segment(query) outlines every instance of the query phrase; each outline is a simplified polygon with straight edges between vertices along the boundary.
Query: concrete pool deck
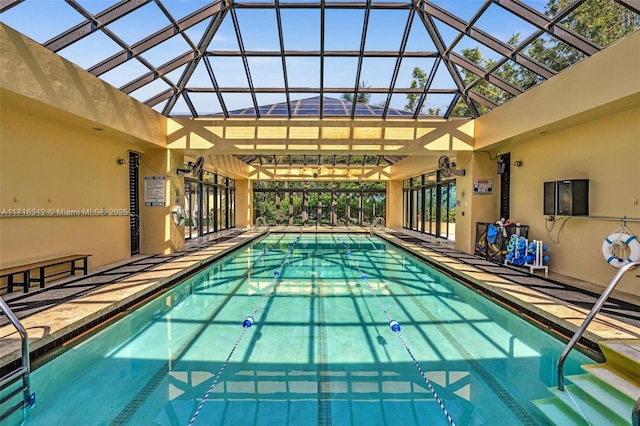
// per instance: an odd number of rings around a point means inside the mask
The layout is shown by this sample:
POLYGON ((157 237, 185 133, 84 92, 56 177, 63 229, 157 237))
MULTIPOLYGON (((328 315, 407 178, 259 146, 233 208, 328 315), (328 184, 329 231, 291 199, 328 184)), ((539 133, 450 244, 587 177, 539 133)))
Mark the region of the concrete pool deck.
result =
MULTIPOLYGON (((219 233, 190 242, 183 251, 169 255, 137 256, 126 261, 91 271, 88 276, 68 278, 49 283, 45 289, 34 289, 29 293, 12 293, 1 295, 21 321, 29 336, 30 350, 38 365, 63 352, 75 340, 97 329, 185 277, 266 233, 266 229, 256 230, 236 230, 219 233)), ((527 270, 504 267, 475 256, 456 251, 452 242, 405 230, 375 230, 377 235, 411 253, 451 275, 459 277, 470 286, 489 292, 496 301, 530 316, 547 328, 557 328, 572 333, 579 327, 599 295, 590 291, 594 284, 581 283, 587 290, 578 289, 570 278, 550 274, 550 280, 529 274, 527 270)), ((583 341, 592 349, 597 348, 597 341, 616 339, 640 339, 640 297, 615 292, 613 298, 588 328, 583 341)), ((20 339, 15 329, 3 315, 0 324, 0 375, 7 374, 20 355, 20 339)), ((369 232, 369 228, 351 227, 307 227, 275 227, 272 232, 332 233, 369 232)))

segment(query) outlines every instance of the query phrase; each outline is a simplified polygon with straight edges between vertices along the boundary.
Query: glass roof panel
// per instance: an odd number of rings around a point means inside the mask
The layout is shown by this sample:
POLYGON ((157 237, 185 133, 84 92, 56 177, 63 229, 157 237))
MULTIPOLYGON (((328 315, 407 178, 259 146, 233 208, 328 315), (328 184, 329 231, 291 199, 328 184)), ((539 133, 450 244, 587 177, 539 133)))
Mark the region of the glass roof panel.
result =
POLYGON ((192 50, 190 46, 180 34, 178 34, 148 50, 139 55, 146 60, 152 65, 156 67, 156 68, 185 53, 192 50))
POLYGON ((288 116, 288 111, 286 101, 286 95, 283 93, 256 93, 256 97, 260 114, 264 116, 288 116))
POLYGON ((107 25, 107 28, 113 32, 122 40, 129 45, 131 45, 164 28, 171 24, 166 16, 155 3, 151 2, 143 6, 107 25))
POLYGON ((437 50, 435 45, 432 39, 418 15, 417 14, 412 23, 406 47, 404 52, 421 51, 427 51, 436 52, 437 50))
POLYGON ((532 42, 524 49, 524 53, 531 58, 536 60, 541 63, 556 71, 560 71, 571 65, 575 64, 586 57, 585 54, 561 41, 555 37, 545 33, 532 42))
POLYGON ((353 103, 351 101, 343 99, 325 99, 325 102, 323 104, 323 114, 328 117, 334 116, 341 117, 350 116, 353 103))
POLYGON ((454 94, 429 94, 426 98, 421 111, 421 114, 432 116, 438 116, 442 117, 446 112, 455 96, 454 94))
POLYGON ((115 87, 119 88, 129 83, 133 80, 149 72, 148 68, 137 60, 135 59, 126 62, 101 75, 100 78, 115 87))
POLYGON ((204 21, 189 28, 184 31, 184 34, 196 47, 204 34, 210 21, 211 20, 205 19, 204 21))
POLYGON ((547 4, 550 3, 546 0, 521 0, 522 2, 523 3, 531 7, 540 12, 545 13, 547 9, 547 4))
POLYGON ((211 115, 215 114, 222 113, 222 108, 215 93, 189 93, 189 97, 199 116, 207 115, 211 115))
POLYGON ((354 57, 325 57, 324 74, 324 87, 355 88, 355 79, 358 62, 358 58, 354 57))
MULTIPOLYGON (((455 82, 449 70, 442 60, 440 61, 434 77, 431 89, 457 89, 455 82)), ((431 70, 423 70, 428 73, 431 70)))
POLYGON ((218 84, 221 87, 232 87, 249 88, 244 65, 240 57, 212 57, 210 60, 213 71, 218 84))
POLYGON ((509 82, 522 90, 525 90, 538 84, 544 80, 544 79, 528 69, 510 60, 508 60, 493 72, 492 74, 497 76, 509 82))
POLYGON ((435 27, 439 34, 446 48, 448 48, 460 33, 460 32, 453 28, 447 24, 435 18, 433 19, 435 27))
POLYGON ((280 57, 248 57, 247 59, 251 73, 252 80, 254 88, 280 88, 284 87, 284 79, 282 61, 280 57))
MULTIPOLYGON (((281 9, 282 31, 283 32, 284 46, 286 50, 303 50, 320 51, 320 13, 319 9, 281 9)), ((277 23, 273 24, 277 35, 277 23)), ((276 46, 275 50, 279 50, 279 42, 276 46)))
MULTIPOLYGON (((403 88, 410 88, 413 80, 413 73, 415 68, 418 68, 428 75, 436 60, 432 58, 405 58, 402 59, 401 65, 395 87, 398 89, 403 88)), ((415 87, 423 88, 425 84, 419 84, 415 87)))
POLYGON ((235 9, 245 51, 251 51, 255 50, 266 51, 275 51, 280 49, 277 27, 276 15, 273 9, 241 9, 235 9))
POLYGON ((396 60, 392 58, 364 58, 363 61, 361 76, 361 81, 366 83, 363 87, 382 88, 389 88, 396 60))
POLYGON ((48 2, 26 1, 15 7, 12 8, 0 14, 0 21, 21 33, 26 35, 39 43, 44 43, 77 24, 85 21, 85 18, 64 2, 48 2), (55 19, 51 18, 55 15, 55 19))
MULTIPOLYGON (((215 34, 206 51, 230 51, 239 52, 239 46, 231 17, 228 13, 220 25, 215 34)), ((195 39, 191 38, 197 45, 199 38, 194 36, 195 39)), ((207 24, 208 25, 209 20, 206 20, 207 24)), ((204 34, 203 30, 202 34, 204 34)))
POLYGON ((179 1, 164 1, 163 4, 170 13, 175 20, 179 20, 184 17, 201 8, 211 3, 211 0, 183 0, 179 1))
POLYGON ((188 107, 182 96, 179 96, 172 109, 169 113, 170 116, 178 116, 185 115, 190 116, 191 112, 188 107))
POLYGON ((325 50, 359 50, 361 41, 364 19, 364 10, 349 10, 327 9, 325 12, 325 50))
POLYGON ((319 88, 320 84, 319 67, 320 61, 318 57, 287 57, 286 60, 287 72, 290 88, 319 88))
MULTIPOLYGON (((405 94, 393 94, 391 98, 391 101, 389 106, 390 110, 393 109, 404 112, 407 111, 414 112, 409 109, 410 108, 405 108, 407 104, 407 95, 405 94)), ((390 112, 395 115, 395 111, 394 112, 390 112)))
POLYGON ((121 51, 122 48, 102 32, 97 31, 87 36, 57 52, 61 56, 79 66, 86 69, 121 51))
POLYGON ((316 117, 320 115, 319 104, 319 96, 315 95, 316 96, 310 95, 314 97, 310 97, 298 98, 294 103, 292 100, 292 115, 300 117, 316 117))
POLYGON ((233 116, 255 116, 255 112, 252 99, 250 93, 223 93, 222 96, 225 104, 230 114, 233 112, 233 116))
POLYGON ((129 95, 134 98, 141 102, 143 102, 166 90, 170 88, 170 87, 167 83, 160 79, 157 79, 146 85, 130 93, 129 95))
MULTIPOLYGON (((213 88, 213 84, 210 77, 208 72, 204 61, 200 61, 197 66, 188 82, 186 86, 188 88, 213 88)), ((169 74, 174 78, 179 79, 182 74, 178 74, 176 70, 169 74)))
POLYGON ((560 21, 563 26, 572 30, 600 46, 605 47, 618 40, 636 29, 640 28, 640 15, 630 10, 615 2, 585 2, 560 21), (594 8, 598 9, 597 16, 609 16, 610 18, 598 21, 594 21, 593 17, 594 13, 594 8))
POLYGON ((456 0, 434 0, 432 2, 441 8, 457 16, 467 22, 475 15, 485 2, 484 0, 466 0, 462 1, 456 0))
MULTIPOLYGON (((370 10, 370 13, 365 46, 365 50, 376 50, 399 51, 404 30, 409 14, 409 10, 376 10, 370 10)), ((355 27, 360 28, 360 23, 355 27)))
MULTIPOLYGON (((351 110, 352 102, 338 103, 341 95, 334 90, 320 92, 320 68, 323 64, 323 88, 351 91, 356 81, 378 93, 362 93, 356 108, 356 116, 381 116, 389 96, 390 107, 386 117, 406 117, 410 112, 401 110, 415 108, 415 103, 407 104, 407 94, 397 93, 390 97, 387 93, 406 26, 411 13, 411 3, 405 0, 376 4, 370 9, 362 72, 358 78, 358 59, 365 15, 364 2, 356 4, 327 3, 323 13, 318 2, 287 0, 279 10, 282 16, 284 47, 295 54, 286 56, 287 77, 295 116, 318 116, 323 102, 322 116, 335 116, 351 110), (325 55, 322 59, 319 53, 323 32, 325 55), (324 32, 320 27, 320 14, 324 13, 324 32), (294 102, 311 98, 315 101, 294 102)), ((285 87, 281 58, 277 54, 281 49, 276 17, 276 2, 259 0, 263 5, 235 3, 222 21, 207 51, 206 58, 211 65, 223 96, 233 104, 227 108, 240 114, 255 114, 255 98, 261 115, 271 111, 277 116, 286 116, 285 87), (274 92, 247 94, 250 89, 232 18, 237 17, 254 87, 274 92)), ((460 40, 450 51, 465 56, 487 71, 499 60, 497 69, 491 73, 524 90, 541 82, 542 77, 510 60, 491 48, 454 29, 461 20, 466 23, 478 14, 474 27, 505 43, 509 43, 512 35, 519 34, 519 40, 511 39, 512 46, 539 30, 510 11, 511 3, 479 0, 435 0, 432 4, 455 16, 448 24, 434 17, 433 21, 447 48, 459 36, 460 40)), ((60 51, 60 55, 84 68, 89 68, 124 50, 119 43, 134 44, 160 30, 171 26, 171 21, 162 8, 178 20, 213 3, 209 0, 153 0, 112 22, 105 28, 113 32, 116 42, 99 28, 92 28, 87 36, 72 33, 66 38, 72 43, 60 51)), ((87 13, 97 15, 117 4, 124 10, 134 3, 92 0, 78 0, 74 2, 30 1, 12 3, 0 17, 1 21, 43 44, 61 35, 74 26, 87 21, 69 3, 85 9, 87 13)), ((581 48, 591 55, 639 27, 640 16, 626 8, 623 2, 610 2, 603 6, 593 2, 576 0, 576 9, 568 13, 559 24, 592 41, 581 48)), ((151 67, 161 66, 190 50, 190 42, 198 44, 212 19, 208 18, 117 66, 101 75, 107 83, 121 87, 150 71, 141 62, 148 61, 151 67)), ((437 50, 418 12, 413 18, 395 89, 406 89, 411 85, 413 68, 422 69, 425 79, 431 70, 437 50)), ((560 38, 545 33, 520 52, 546 67, 559 71, 585 58, 586 54, 570 45, 580 45, 580 39, 558 33, 560 38)), ((217 101, 207 69, 202 61, 186 86, 198 109, 211 110, 207 98, 213 94, 211 103, 217 101)), ((466 85, 474 82, 473 90, 499 104, 509 98, 502 90, 477 78, 473 65, 470 72, 457 67, 466 85)), ((159 79, 135 91, 134 98, 147 100, 171 86, 159 79)), ((457 89, 447 68, 441 63, 431 89, 457 89)), ((529 5, 551 17, 567 3, 549 3, 545 0, 523 0, 529 5)), ((430 93, 424 108, 441 109, 455 95, 430 93)), ((186 66, 181 66, 166 77, 173 83, 178 84, 186 66)), ((184 100, 180 100, 172 113, 190 114, 184 100)), ((113 61, 96 71, 102 72, 118 62, 113 61)), ((153 108, 161 110, 164 101, 153 108)), ((464 110, 466 106, 456 107, 457 112, 464 110)), ((474 35, 461 26, 460 31, 474 35)))
POLYGON ((501 54, 467 36, 463 36, 461 40, 456 45, 453 50, 455 52, 462 56, 463 56, 484 67, 487 68, 492 64, 504 58, 501 54))
MULTIPOLYGON (((187 65, 186 64, 166 74, 165 77, 175 84, 177 84, 185 69, 187 65)), ((193 80, 193 75, 192 78, 193 80)), ((203 86, 198 86, 201 87, 203 86)))
POLYGON ((503 8, 495 4, 491 4, 473 26, 506 43, 513 37, 519 35, 521 40, 529 36, 535 32, 537 28, 503 8))
POLYGON ((118 3, 118 0, 76 0, 76 4, 77 3, 90 13, 94 15, 118 3))

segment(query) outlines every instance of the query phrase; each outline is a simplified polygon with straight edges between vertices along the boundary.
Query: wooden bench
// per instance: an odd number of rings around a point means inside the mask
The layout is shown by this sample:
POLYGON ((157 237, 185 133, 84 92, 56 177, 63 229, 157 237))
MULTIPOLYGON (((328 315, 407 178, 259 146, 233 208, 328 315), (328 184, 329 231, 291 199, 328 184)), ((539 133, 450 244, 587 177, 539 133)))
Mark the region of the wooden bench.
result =
POLYGON ((0 278, 7 277, 8 282, 7 291, 9 293, 13 292, 13 286, 22 285, 24 293, 27 293, 31 283, 35 282, 40 284, 40 288, 45 288, 45 279, 51 277, 68 273, 74 276, 76 271, 83 271, 84 275, 88 274, 87 261, 90 254, 76 254, 47 260, 8 268, 0 270, 0 278), (69 264, 67 269, 47 275, 45 270, 50 267, 69 264), (39 273, 38 277, 32 278, 31 271, 37 269, 39 273), (14 277, 22 274, 22 282, 14 282, 14 277), (81 262, 81 265, 76 266, 76 262, 81 262))

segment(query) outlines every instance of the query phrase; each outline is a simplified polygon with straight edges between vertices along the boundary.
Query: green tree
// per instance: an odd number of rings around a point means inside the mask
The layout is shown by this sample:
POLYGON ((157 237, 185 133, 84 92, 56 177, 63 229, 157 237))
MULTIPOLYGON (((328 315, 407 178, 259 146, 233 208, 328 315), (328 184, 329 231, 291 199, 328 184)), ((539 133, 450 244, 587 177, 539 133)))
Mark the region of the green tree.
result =
MULTIPOLYGON (((357 97, 357 103, 369 104, 371 97, 371 93, 364 93, 359 91, 357 97)), ((340 98, 348 102, 353 102, 353 93, 343 93, 340 98)), ((367 82, 363 80, 358 84, 358 88, 367 88, 371 87, 367 82)))
MULTIPOLYGON (((640 28, 640 15, 636 14, 613 0, 592 0, 583 4, 560 21, 561 25, 581 35, 602 47, 605 47, 637 29, 640 28)), ((554 37, 545 36, 537 39, 527 46, 524 51, 526 55, 556 71, 560 71, 584 58, 585 54, 554 37)), ((495 75, 523 90, 527 89, 541 82, 542 78, 528 69, 508 60, 495 70, 495 75)), ((483 80, 475 84, 471 90, 485 97, 499 106, 513 96, 498 88, 487 81, 483 80)), ((483 57, 479 47, 462 49, 462 56, 487 70, 495 65, 495 61, 483 57)), ((552 17, 574 0, 549 0, 545 8, 545 15, 552 17)), ((413 68, 411 88, 423 88, 427 80, 427 73, 419 68, 413 68)), ((471 112, 462 98, 453 108, 451 116, 471 116, 471 112)), ((408 94, 405 110, 414 111, 417 106, 419 94, 408 94)), ((461 75, 464 85, 467 86, 480 77, 462 68, 461 75)), ((520 43, 520 33, 512 36, 507 43, 514 48, 520 43)), ((476 104, 479 113, 484 114, 490 110, 486 106, 476 104)), ((429 114, 434 111, 438 109, 429 109, 429 114)))

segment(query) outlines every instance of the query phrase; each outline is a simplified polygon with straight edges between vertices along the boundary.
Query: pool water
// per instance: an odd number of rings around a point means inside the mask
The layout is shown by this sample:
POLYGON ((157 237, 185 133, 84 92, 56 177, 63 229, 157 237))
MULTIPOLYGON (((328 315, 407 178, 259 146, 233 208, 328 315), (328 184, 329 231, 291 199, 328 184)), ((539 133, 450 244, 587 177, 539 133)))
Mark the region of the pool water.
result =
MULTIPOLYGON (((379 240, 360 235, 302 235, 294 246, 296 235, 276 233, 233 254, 167 292, 32 373, 32 391, 36 393, 37 405, 28 413, 27 425, 59 425, 80 424, 103 425, 187 425, 235 345, 234 352, 194 423, 204 425, 308 425, 448 425, 448 421, 409 354, 410 350, 456 425, 532 425, 547 424, 530 401, 551 396, 547 388, 555 385, 556 365, 563 343, 407 254, 379 240), (400 326, 407 348, 390 328, 383 308, 400 326), (258 308, 254 324, 243 334, 242 322, 258 308)), ((579 373, 581 364, 593 362, 575 350, 565 365, 566 374, 579 373)))

